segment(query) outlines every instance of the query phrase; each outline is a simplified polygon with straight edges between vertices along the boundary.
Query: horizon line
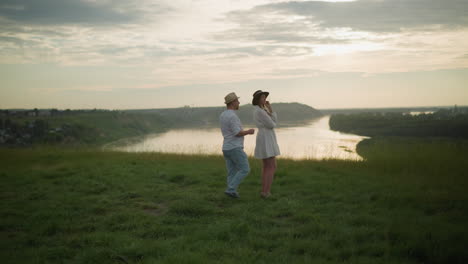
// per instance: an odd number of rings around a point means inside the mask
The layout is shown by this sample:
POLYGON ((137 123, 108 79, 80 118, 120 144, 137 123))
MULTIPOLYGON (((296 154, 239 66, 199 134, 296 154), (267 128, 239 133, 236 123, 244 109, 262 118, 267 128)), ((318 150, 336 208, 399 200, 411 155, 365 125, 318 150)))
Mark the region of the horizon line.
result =
MULTIPOLYGON (((69 111, 88 110, 97 110, 120 111, 148 110, 176 109, 183 108, 206 108, 225 107, 224 105, 216 106, 200 106, 187 105, 183 106, 174 107, 154 108, 133 108, 121 109, 99 108, 73 108, 75 109, 67 108, 53 108, 55 107, 47 108, 0 108, 0 111, 18 111, 35 110, 33 109, 42 110, 51 110, 55 109, 60 111, 71 110, 69 111)), ((316 108, 306 104, 297 102, 278 102, 275 104, 295 104, 295 103, 309 106, 317 110, 352 110, 375 109, 391 109, 414 108, 443 108, 464 107, 468 107, 468 105, 460 105, 456 104, 450 105, 442 105, 420 106, 400 106, 366 107, 355 107, 333 108, 316 108)), ((250 105, 252 104, 245 104, 240 107, 250 105)))

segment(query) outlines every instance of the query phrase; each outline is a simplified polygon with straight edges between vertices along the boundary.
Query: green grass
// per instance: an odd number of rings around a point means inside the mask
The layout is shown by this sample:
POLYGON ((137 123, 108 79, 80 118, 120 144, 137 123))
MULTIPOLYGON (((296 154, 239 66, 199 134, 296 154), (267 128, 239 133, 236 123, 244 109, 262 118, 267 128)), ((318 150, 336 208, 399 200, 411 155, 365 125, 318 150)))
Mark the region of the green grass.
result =
POLYGON ((0 230, 1 235, 0 256, 2 263, 338 263, 468 263, 468 208, 467 141, 421 141, 411 146, 412 139, 400 139, 390 142, 382 139, 361 144, 358 150, 368 158, 365 162, 337 161, 301 161, 279 160, 277 173, 272 190, 274 197, 268 200, 260 199, 260 163, 256 159, 250 162, 252 171, 239 188, 241 198, 237 200, 224 196, 225 180, 224 160, 219 156, 190 156, 148 153, 137 154, 99 151, 91 149, 0 149, 0 201, 1 205, 0 230), (396 153, 408 153, 417 156, 395 158, 396 153))

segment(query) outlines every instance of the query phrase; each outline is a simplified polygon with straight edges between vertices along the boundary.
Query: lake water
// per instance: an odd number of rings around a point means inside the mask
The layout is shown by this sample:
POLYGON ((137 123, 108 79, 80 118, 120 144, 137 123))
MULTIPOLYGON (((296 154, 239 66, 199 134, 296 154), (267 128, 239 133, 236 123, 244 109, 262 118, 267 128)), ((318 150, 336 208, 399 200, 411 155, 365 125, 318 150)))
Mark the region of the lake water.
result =
MULTIPOLYGON (((301 127, 295 127, 279 128, 275 129, 280 150, 282 155, 277 158, 308 159, 323 159, 329 158, 340 159, 361 160, 362 158, 355 152, 357 143, 366 137, 342 133, 330 130, 329 125, 329 116, 325 116, 301 127)), ((129 152, 158 152, 171 153, 194 154, 215 154, 222 155, 221 147, 223 139, 219 128, 213 128, 209 129, 183 129, 171 130, 165 133, 151 135, 141 139, 139 142, 115 147, 113 149, 129 152)), ((253 156, 256 135, 249 135, 245 137, 244 145, 247 155, 253 156)), ((244 127, 245 130, 251 127, 244 127)))

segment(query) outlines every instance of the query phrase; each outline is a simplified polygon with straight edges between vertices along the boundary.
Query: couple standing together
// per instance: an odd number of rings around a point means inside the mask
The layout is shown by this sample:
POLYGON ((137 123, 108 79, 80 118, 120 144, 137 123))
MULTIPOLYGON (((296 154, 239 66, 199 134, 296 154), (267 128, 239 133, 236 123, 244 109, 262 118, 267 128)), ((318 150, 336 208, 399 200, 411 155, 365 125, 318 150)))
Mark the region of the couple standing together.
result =
MULTIPOLYGON (((239 109, 240 104, 239 99, 235 93, 229 93, 225 98, 226 109, 220 116, 220 121, 221 129, 224 139, 222 148, 227 168, 227 187, 225 194, 234 198, 240 198, 237 189, 242 180, 250 172, 250 168, 247 156, 243 149, 244 147, 244 136, 256 133, 254 129, 243 130, 242 124, 235 111, 239 109)), ((274 130, 277 122, 277 115, 272 109, 271 105, 266 99, 270 93, 259 90, 253 94, 252 104, 254 105, 253 115, 253 119, 258 129, 254 157, 262 160, 262 187, 261 196, 266 199, 271 195, 270 191, 276 168, 276 158, 280 153, 274 130)))

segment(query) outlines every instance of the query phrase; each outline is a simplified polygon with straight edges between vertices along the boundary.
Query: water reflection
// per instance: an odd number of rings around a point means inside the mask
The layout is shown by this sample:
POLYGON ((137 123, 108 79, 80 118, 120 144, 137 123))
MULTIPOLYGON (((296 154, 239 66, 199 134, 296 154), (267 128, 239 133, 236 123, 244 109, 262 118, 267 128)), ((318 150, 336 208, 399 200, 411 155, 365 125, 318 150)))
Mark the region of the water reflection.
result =
POLYGON ((423 112, 419 111, 412 111, 408 113, 413 116, 417 115, 426 114, 434 114, 434 111, 421 111, 423 112))
MULTIPOLYGON (((305 126, 301 127, 277 128, 276 131, 278 142, 282 155, 278 158, 309 159, 320 159, 329 158, 358 160, 362 159, 355 151, 357 143, 366 137, 336 132, 329 129, 329 116, 325 116, 305 126)), ((165 133, 149 136, 145 138, 140 142, 114 148, 118 150, 130 152, 158 152, 192 154, 217 154, 221 155, 222 136, 219 128, 212 129, 190 129, 172 130, 165 133)), ((252 157, 255 145, 255 135, 251 136, 246 136, 244 143, 246 153, 252 157)))

